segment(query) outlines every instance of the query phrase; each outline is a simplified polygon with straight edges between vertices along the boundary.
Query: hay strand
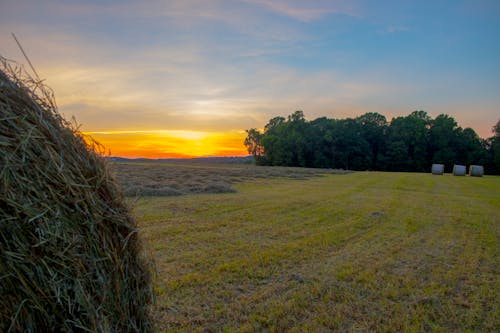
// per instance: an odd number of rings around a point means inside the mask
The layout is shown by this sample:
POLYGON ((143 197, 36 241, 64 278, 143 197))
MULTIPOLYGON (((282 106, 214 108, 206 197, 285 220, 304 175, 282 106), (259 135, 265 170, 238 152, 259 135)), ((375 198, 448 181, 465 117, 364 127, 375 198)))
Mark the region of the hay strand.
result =
POLYGON ((25 59, 28 63, 33 72, 38 80, 39 82, 40 80, 40 78, 36 70, 32 64, 24 49, 14 33, 11 33, 13 38, 21 51, 25 59))
POLYGON ((130 215, 121 192, 109 172, 105 161, 98 153, 101 148, 95 143, 87 144, 77 130, 58 113, 53 92, 38 79, 34 79, 20 67, 0 56, 0 292, 0 332, 56 332, 60 331, 121 332, 146 332, 152 329, 149 305, 152 299, 148 262, 143 253, 135 221, 130 215))

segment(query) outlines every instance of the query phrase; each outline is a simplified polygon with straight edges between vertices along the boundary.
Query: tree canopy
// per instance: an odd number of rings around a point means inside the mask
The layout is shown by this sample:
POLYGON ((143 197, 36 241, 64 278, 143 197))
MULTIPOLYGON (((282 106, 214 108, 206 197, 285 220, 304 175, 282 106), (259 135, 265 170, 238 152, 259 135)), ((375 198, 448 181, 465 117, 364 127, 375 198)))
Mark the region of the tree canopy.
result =
POLYGON ((444 164, 449 172, 454 164, 470 165, 475 164, 484 165, 488 173, 500 174, 500 119, 493 129, 494 137, 485 140, 480 138, 472 128, 462 129, 452 116, 442 114, 433 119, 426 111, 417 110, 404 117, 395 117, 389 123, 384 115, 373 112, 366 113, 355 118, 333 119, 323 117, 308 121, 301 110, 294 112, 286 118, 279 116, 269 120, 262 133, 254 128, 247 130, 247 137, 244 142, 250 154, 254 156, 257 164, 263 165, 335 168, 358 170, 413 171, 423 172, 428 171, 433 163, 444 164))

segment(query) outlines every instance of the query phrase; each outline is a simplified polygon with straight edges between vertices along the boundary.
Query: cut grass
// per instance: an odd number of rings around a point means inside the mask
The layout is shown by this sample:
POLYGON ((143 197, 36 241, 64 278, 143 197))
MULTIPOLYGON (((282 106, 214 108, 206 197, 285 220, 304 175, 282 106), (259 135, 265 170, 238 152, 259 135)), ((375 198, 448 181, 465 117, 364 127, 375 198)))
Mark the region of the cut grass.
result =
POLYGON ((140 163, 135 162, 129 163, 112 163, 118 180, 122 185, 126 196, 174 196, 197 193, 231 193, 236 191, 232 185, 239 182, 257 179, 278 177, 296 179, 304 179, 325 174, 344 174, 350 172, 342 170, 277 167, 257 167, 253 165, 234 164, 222 165, 195 163, 162 163, 158 162, 140 163))
POLYGON ((434 176, 428 174, 367 172, 340 176, 332 175, 301 180, 259 178, 235 185, 238 193, 141 198, 136 204, 136 215, 142 227, 142 233, 155 255, 158 272, 157 291, 157 317, 161 331, 288 331, 295 332, 348 331, 379 332, 396 331, 417 332, 426 331, 491 332, 500 330, 499 236, 500 232, 500 177, 474 178, 470 177, 434 176))

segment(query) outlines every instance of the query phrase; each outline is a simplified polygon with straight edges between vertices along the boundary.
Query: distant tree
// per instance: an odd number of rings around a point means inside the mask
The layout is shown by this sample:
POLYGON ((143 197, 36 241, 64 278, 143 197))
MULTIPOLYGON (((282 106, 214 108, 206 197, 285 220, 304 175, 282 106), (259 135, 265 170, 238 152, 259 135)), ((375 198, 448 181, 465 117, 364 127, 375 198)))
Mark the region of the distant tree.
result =
POLYGON ((426 111, 422 110, 415 110, 409 115, 412 117, 424 120, 427 124, 428 126, 432 120, 431 118, 426 111))
POLYGON ((305 167, 307 166, 311 166, 312 155, 311 153, 313 144, 308 136, 308 129, 310 126, 308 122, 306 122, 303 111, 299 110, 288 116, 287 127, 287 131, 286 135, 288 139, 288 144, 287 148, 291 151, 291 160, 288 165, 305 167))
POLYGON ((457 149, 460 145, 459 138, 461 129, 453 118, 445 114, 441 114, 431 121, 430 134, 430 154, 432 163, 436 163, 445 164, 447 171, 451 171, 452 166, 455 164, 465 164, 465 161, 458 161, 458 157, 459 157, 457 149))
POLYGON ((413 171, 414 167, 408 159, 408 147, 404 140, 401 139, 397 140, 388 140, 386 153, 384 161, 385 162, 383 170, 398 171, 413 171))
POLYGON ((361 134, 361 125, 354 119, 349 118, 336 121, 331 133, 333 140, 332 149, 333 147, 333 167, 354 170, 365 170, 369 168, 370 162, 370 147, 368 143, 361 134))
POLYGON ((459 126, 456 131, 456 145, 454 148, 456 152, 456 159, 459 163, 463 163, 465 165, 469 165, 476 164, 483 165, 487 163, 487 152, 484 145, 483 141, 472 128, 466 128, 462 130, 459 126))
POLYGON ((333 167, 333 140, 334 136, 333 131, 335 120, 322 117, 314 120, 310 122, 309 136, 314 144, 313 151, 313 156, 312 167, 327 168, 333 167))
POLYGON ((385 137, 387 130, 387 122, 386 117, 378 113, 370 112, 356 118, 356 120, 361 126, 362 135, 370 147, 369 155, 370 163, 369 168, 373 170, 379 169, 381 166, 379 160, 383 160, 383 151, 385 144, 385 137))
POLYGON ((496 124, 497 125, 493 126, 492 131, 494 135, 489 140, 490 144, 490 148, 491 160, 492 169, 491 173, 500 174, 500 119, 499 119, 496 124))
POLYGON ((276 117, 275 117, 269 120, 268 124, 266 124, 265 128, 265 132, 269 134, 269 132, 271 132, 285 122, 285 118, 280 116, 276 117))
POLYGON ((287 124, 284 117, 274 117, 266 124, 264 133, 261 142, 263 147, 267 164, 285 166, 290 164, 291 157, 291 153, 287 147, 289 145, 286 138, 287 130, 287 124))
POLYGON ((295 111, 295 112, 288 116, 288 121, 291 122, 305 122, 305 117, 303 111, 299 110, 295 111))
POLYGON ((261 143, 265 152, 266 160, 270 165, 299 166, 305 167, 313 166, 313 151, 315 144, 311 140, 309 133, 310 124, 305 119, 303 111, 298 110, 288 116, 287 120, 282 117, 276 117, 271 119, 265 127, 265 131, 261 141, 261 143))
POLYGON ((418 171, 420 172, 427 171, 430 166, 428 159, 428 131, 430 118, 425 111, 416 111, 405 117, 401 117, 393 118, 388 129, 387 149, 386 151, 387 157, 385 161, 387 170, 398 171, 418 171))
POLYGON ((264 156, 264 151, 263 147, 261 143, 262 137, 262 135, 257 129, 253 128, 252 129, 246 130, 247 136, 244 142, 244 144, 247 148, 249 154, 251 154, 254 158, 257 164, 261 164, 259 163, 262 162, 263 154, 264 156))
POLYGON ((262 133, 255 129, 248 129, 245 144, 250 154, 254 156, 259 164, 311 167, 338 168, 357 170, 383 170, 428 172, 432 162, 445 164, 449 171, 454 163, 487 165, 488 169, 500 172, 500 119, 494 128, 495 136, 484 141, 470 128, 462 129, 452 117, 443 114, 433 119, 423 110, 415 110, 407 116, 393 118, 389 124, 384 116, 378 113, 370 112, 353 119, 330 119, 323 117, 310 121, 306 120, 303 111, 294 112, 286 118, 281 116, 270 119, 262 133))
POLYGON ((500 138, 500 119, 499 119, 496 124, 496 125, 493 126, 492 131, 494 133, 494 137, 496 138, 500 138))

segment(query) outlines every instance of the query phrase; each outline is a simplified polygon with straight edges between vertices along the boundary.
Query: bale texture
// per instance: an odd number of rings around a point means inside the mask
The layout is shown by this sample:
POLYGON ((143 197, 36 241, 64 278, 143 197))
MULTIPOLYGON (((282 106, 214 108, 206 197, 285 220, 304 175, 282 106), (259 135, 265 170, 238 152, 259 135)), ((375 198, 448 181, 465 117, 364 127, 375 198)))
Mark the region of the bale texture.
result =
POLYGON ((479 165, 471 165, 469 168, 469 175, 471 176, 478 177, 482 177, 484 174, 484 167, 479 165))
POLYGON ((443 175, 444 171, 444 165, 442 164, 433 164, 431 170, 432 174, 435 175, 443 175))
POLYGON ((0 332, 146 332, 152 329, 149 304, 152 300, 152 289, 150 285, 150 261, 143 255, 135 221, 130 215, 122 195, 108 169, 104 160, 98 153, 99 145, 86 143, 83 137, 59 114, 51 91, 11 62, 0 56, 0 332))
POLYGON ((466 166, 462 165, 454 165, 453 170, 453 175, 456 176, 465 176, 466 174, 466 166))

